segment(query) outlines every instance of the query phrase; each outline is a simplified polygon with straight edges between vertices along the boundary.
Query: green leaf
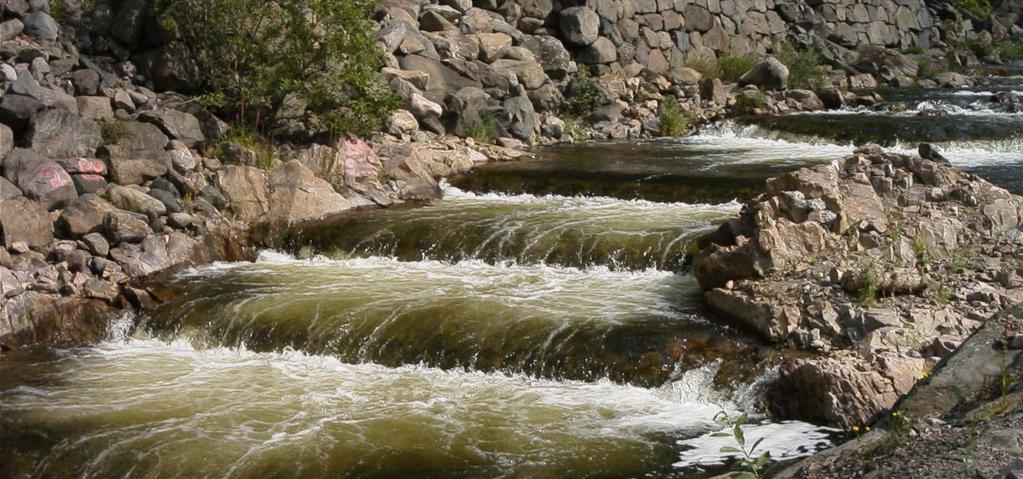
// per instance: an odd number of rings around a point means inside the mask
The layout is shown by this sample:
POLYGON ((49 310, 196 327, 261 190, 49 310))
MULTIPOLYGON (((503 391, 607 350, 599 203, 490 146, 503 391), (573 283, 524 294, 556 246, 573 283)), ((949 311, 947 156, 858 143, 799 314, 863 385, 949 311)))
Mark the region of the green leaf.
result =
POLYGON ((756 461, 756 464, 755 462, 757 469, 762 468, 770 461, 770 457, 769 452, 766 452, 760 456, 756 461))
POLYGON ((739 425, 743 425, 747 423, 748 421, 748 413, 744 413, 741 415, 735 420, 735 424, 739 425))
POLYGON ((745 446, 745 440, 744 433, 740 426, 740 424, 736 424, 733 428, 733 435, 735 436, 736 440, 741 446, 745 446))
POLYGON ((712 437, 730 437, 733 435, 728 433, 722 432, 717 432, 719 433, 714 433, 709 436, 712 437))
POLYGON ((758 439, 757 439, 749 450, 750 454, 751 453, 757 449, 757 448, 761 443, 764 439, 763 437, 758 439))
POLYGON ((743 454, 743 451, 735 447, 731 446, 724 446, 719 449, 719 452, 724 453, 728 453, 743 454))

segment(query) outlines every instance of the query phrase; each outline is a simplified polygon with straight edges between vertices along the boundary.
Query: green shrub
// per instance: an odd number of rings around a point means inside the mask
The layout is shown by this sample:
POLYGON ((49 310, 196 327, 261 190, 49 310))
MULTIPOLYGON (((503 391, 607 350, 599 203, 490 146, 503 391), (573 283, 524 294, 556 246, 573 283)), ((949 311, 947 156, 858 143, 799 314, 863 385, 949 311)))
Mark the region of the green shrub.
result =
POLYGON ((723 77, 721 67, 718 61, 715 57, 706 55, 690 55, 685 62, 687 67, 691 68, 701 73, 703 79, 715 79, 723 77))
POLYGON ((862 272, 861 284, 857 292, 857 297, 860 302, 868 306, 872 306, 876 304, 880 289, 879 282, 876 273, 872 270, 868 268, 862 272))
POLYGON ((116 144, 127 135, 127 126, 125 121, 114 118, 116 119, 105 120, 100 123, 101 131, 101 135, 104 143, 111 144, 116 144))
POLYGON ((234 125, 219 139, 215 151, 217 158, 224 158, 223 149, 225 144, 230 143, 235 143, 248 149, 255 153, 255 164, 245 166, 254 166, 266 170, 272 169, 275 165, 275 157, 272 139, 268 136, 262 134, 253 128, 245 125, 234 125))
POLYGON ((584 75, 573 78, 569 83, 566 90, 567 112, 573 115, 580 116, 584 116, 588 114, 603 103, 604 96, 601 91, 601 87, 592 79, 584 75))
POLYGON ((746 91, 737 96, 736 101, 736 108, 743 113, 752 113, 756 109, 764 108, 766 105, 766 99, 763 93, 754 89, 753 91, 746 91))
POLYGON ((967 40, 962 44, 970 49, 977 57, 982 58, 986 57, 993 53, 994 49, 993 45, 991 43, 979 38, 976 38, 971 40, 967 40))
POLYGON ((959 10, 979 19, 989 16, 992 11, 992 6, 990 0, 953 0, 954 6, 959 10))
POLYGON ((583 122, 576 117, 567 114, 566 116, 562 117, 563 125, 563 133, 571 138, 576 142, 582 142, 588 139, 586 128, 583 122))
POLYGON ((724 55, 718 61, 721 79, 726 82, 737 83, 742 75, 749 71, 759 63, 760 59, 758 56, 751 54, 743 55, 724 55))
POLYGON ((679 107, 677 100, 669 97, 661 102, 659 114, 659 123, 661 136, 666 137, 679 137, 684 135, 689 132, 692 126, 695 121, 695 117, 689 112, 683 113, 679 107))
POLYGON ((916 74, 916 79, 926 79, 934 77, 938 72, 935 68, 930 58, 924 58, 919 62, 916 74))
POLYGON ((924 49, 918 45, 913 45, 904 49, 902 53, 913 55, 919 55, 925 53, 924 49))
POLYGON ((377 72, 383 65, 383 52, 378 48, 371 21, 372 0, 148 0, 151 11, 167 34, 181 40, 192 52, 201 75, 199 86, 211 105, 220 105, 218 113, 258 126, 270 125, 289 100, 297 99, 332 133, 366 135, 379 129, 384 120, 399 103, 399 98, 379 80, 377 72))
POLYGON ((825 62, 820 48, 815 45, 810 47, 800 48, 792 42, 785 42, 775 52, 775 57, 789 68, 789 74, 788 87, 799 89, 812 89, 824 84, 827 79, 827 72, 823 66, 825 62))
POLYGON ((995 48, 999 53, 1002 60, 1011 61, 1023 60, 1023 40, 1008 40, 998 43, 995 48))
POLYGON ((470 124, 468 131, 468 136, 480 143, 494 144, 498 136, 498 130, 496 122, 492 116, 488 114, 481 114, 479 119, 470 124))

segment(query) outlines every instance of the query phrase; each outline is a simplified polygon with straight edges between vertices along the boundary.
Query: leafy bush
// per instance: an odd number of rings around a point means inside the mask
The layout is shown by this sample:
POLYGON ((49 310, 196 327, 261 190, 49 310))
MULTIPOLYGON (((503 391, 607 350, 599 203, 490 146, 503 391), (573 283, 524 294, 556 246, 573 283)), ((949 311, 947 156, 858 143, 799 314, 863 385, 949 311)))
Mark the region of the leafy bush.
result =
POLYGON ((469 127, 468 132, 468 136, 480 143, 484 143, 493 144, 496 140, 498 136, 498 130, 497 125, 493 117, 488 114, 481 114, 479 120, 472 123, 469 127))
POLYGON ((567 110, 571 115, 584 116, 588 114, 603 103, 603 95, 599 85, 589 77, 583 75, 575 77, 570 81, 566 90, 567 110))
POLYGON ((918 64, 916 75, 916 79, 925 79, 934 77, 938 72, 935 67, 930 58, 923 58, 918 64))
POLYGON ((1002 60, 1012 61, 1023 60, 1023 40, 1010 40, 1001 42, 994 47, 999 53, 1002 60))
POLYGON ((975 18, 984 18, 991 14, 992 10, 992 6, 990 0, 953 0, 954 6, 959 10, 969 14, 975 18))
POLYGON ((701 73, 703 79, 715 79, 723 77, 721 67, 717 59, 713 56, 701 55, 690 55, 685 62, 687 67, 691 68, 701 73))
POLYGON ((860 302, 868 306, 872 306, 876 304, 878 295, 880 292, 879 282, 876 274, 871 268, 866 268, 862 274, 860 287, 857 292, 857 297, 860 302))
POLYGON ((275 165, 275 156, 272 142, 270 138, 261 134, 253 128, 243 125, 235 125, 230 128, 219 140, 215 150, 216 156, 222 159, 229 155, 223 154, 225 146, 229 143, 234 143, 252 151, 255 155, 255 163, 247 166, 254 166, 266 170, 272 169, 275 165))
POLYGON ((785 42, 775 53, 775 57, 789 69, 789 77, 788 84, 789 88, 806 89, 811 89, 825 83, 827 79, 823 55, 819 47, 815 45, 810 47, 801 48, 790 42, 785 42))
POLYGON ((678 102, 673 98, 669 98, 661 102, 659 116, 659 123, 661 136, 668 137, 677 137, 682 136, 689 132, 695 120, 694 116, 690 113, 683 113, 679 107, 678 102))
POLYGON ((766 99, 763 93, 754 89, 753 91, 745 91, 736 97, 736 108, 743 113, 751 113, 755 110, 766 106, 766 99))
POLYGON ((126 121, 114 118, 100 122, 102 140, 107 144, 116 144, 128 134, 126 121))
POLYGON ((717 61, 720 68, 721 79, 728 82, 737 83, 740 77, 758 64, 761 59, 754 54, 747 54, 745 55, 724 55, 717 61))
POLYGON ((398 97, 379 81, 376 73, 383 64, 383 55, 372 32, 370 14, 373 0, 149 0, 151 11, 169 35, 180 40, 190 49, 202 73, 200 89, 207 94, 208 104, 239 121, 255 125, 270 124, 289 103, 305 104, 307 112, 315 114, 330 133, 368 134, 379 129, 383 121, 398 104, 398 97))

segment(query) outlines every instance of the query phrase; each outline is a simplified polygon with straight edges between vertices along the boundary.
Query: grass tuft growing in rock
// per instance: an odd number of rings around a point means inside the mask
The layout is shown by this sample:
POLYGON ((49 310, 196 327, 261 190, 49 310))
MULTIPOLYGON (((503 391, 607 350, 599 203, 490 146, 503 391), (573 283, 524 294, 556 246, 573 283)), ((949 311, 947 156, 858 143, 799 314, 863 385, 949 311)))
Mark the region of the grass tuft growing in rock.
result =
POLYGON ((759 63, 760 59, 758 56, 751 54, 743 55, 723 55, 718 61, 721 79, 726 82, 737 83, 742 75, 749 71, 759 63))
POLYGON ((857 292, 857 297, 859 301, 865 305, 870 306, 876 305, 880 290, 878 277, 874 271, 868 267, 864 269, 861 275, 861 282, 857 292))
POLYGON ((660 132, 661 136, 666 137, 679 137, 688 133, 696 120, 690 112, 682 112, 677 101, 670 97, 661 101, 658 122, 659 120, 660 132))
POLYGON ((790 41, 782 44, 780 48, 775 52, 775 57, 789 69, 788 87, 796 89, 814 89, 824 84, 827 79, 827 73, 823 65, 825 63, 822 52, 818 46, 801 47, 790 41))
POLYGON ((105 144, 116 144, 128 134, 126 121, 115 118, 100 122, 101 131, 101 135, 105 144))
POLYGON ((995 49, 999 52, 1001 59, 1007 61, 1012 61, 1023 60, 1023 40, 1006 40, 995 45, 995 49))
POLYGON ((722 77, 722 72, 721 67, 718 61, 715 57, 707 55, 692 55, 685 59, 686 66, 700 72, 703 79, 717 79, 722 77))
POLYGON ((599 85, 592 79, 585 75, 581 75, 573 78, 569 83, 566 92, 566 99, 567 103, 566 110, 570 114, 578 116, 586 116, 603 103, 603 96, 599 85))
POLYGON ((975 18, 984 18, 990 15, 992 11, 991 0, 953 0, 953 5, 959 10, 969 14, 975 18))
POLYGON ((497 124, 492 116, 488 114, 482 114, 480 118, 469 126, 468 132, 468 136, 480 143, 492 144, 496 141, 498 134, 497 124))

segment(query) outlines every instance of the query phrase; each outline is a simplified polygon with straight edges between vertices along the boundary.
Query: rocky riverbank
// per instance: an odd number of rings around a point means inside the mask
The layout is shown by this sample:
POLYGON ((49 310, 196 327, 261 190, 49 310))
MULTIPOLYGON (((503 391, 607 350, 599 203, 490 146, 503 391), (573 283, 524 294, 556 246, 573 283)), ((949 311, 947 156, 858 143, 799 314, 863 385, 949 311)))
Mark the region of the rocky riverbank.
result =
POLYGON ((867 146, 841 162, 793 172, 768 181, 767 191, 747 204, 739 215, 702 240, 704 247, 695 257, 694 270, 710 306, 775 342, 812 354, 791 356, 783 360, 773 408, 778 415, 849 427, 870 425, 994 314, 1023 300, 1023 280, 1020 275, 1022 199, 979 178, 941 164, 940 157, 924 146, 920 152, 931 159, 889 153, 867 146))

